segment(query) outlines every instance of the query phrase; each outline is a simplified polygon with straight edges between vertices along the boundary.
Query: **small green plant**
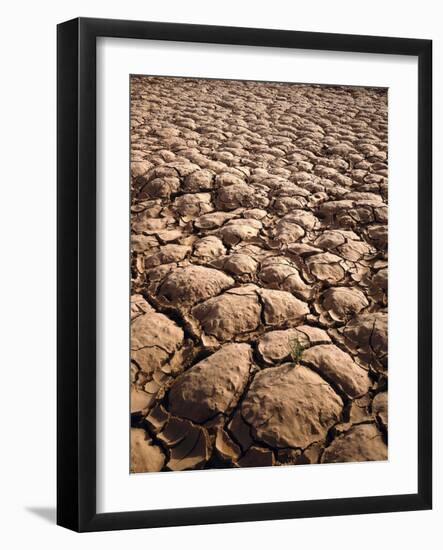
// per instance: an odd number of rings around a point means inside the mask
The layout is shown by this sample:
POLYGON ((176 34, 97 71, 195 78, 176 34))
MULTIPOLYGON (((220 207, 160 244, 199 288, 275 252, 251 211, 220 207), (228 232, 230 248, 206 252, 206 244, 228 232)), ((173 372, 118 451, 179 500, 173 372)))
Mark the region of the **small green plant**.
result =
POLYGON ((300 342, 298 338, 294 336, 294 338, 289 339, 290 353, 295 365, 299 364, 302 358, 303 352, 305 348, 304 347, 300 342))

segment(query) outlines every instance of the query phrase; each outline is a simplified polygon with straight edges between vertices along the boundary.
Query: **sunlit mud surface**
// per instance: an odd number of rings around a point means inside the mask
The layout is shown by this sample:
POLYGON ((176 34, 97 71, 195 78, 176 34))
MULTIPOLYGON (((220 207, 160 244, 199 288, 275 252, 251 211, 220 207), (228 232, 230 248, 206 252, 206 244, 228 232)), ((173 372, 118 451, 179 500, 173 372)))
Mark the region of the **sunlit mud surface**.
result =
POLYGON ((131 81, 131 270, 132 274, 131 325, 131 472, 385 460, 387 456, 387 93, 385 89, 357 88, 135 76, 131 81))

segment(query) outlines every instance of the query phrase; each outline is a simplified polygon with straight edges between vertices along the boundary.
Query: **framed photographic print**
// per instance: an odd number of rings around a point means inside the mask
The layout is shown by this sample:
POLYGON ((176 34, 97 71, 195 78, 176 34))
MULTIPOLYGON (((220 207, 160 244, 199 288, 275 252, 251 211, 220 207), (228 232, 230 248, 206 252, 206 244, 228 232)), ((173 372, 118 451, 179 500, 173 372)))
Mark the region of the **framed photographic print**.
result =
POLYGON ((426 40, 81 18, 58 25, 58 524, 77 531, 89 531, 429 509, 432 505, 431 344, 431 163, 432 43, 426 40))

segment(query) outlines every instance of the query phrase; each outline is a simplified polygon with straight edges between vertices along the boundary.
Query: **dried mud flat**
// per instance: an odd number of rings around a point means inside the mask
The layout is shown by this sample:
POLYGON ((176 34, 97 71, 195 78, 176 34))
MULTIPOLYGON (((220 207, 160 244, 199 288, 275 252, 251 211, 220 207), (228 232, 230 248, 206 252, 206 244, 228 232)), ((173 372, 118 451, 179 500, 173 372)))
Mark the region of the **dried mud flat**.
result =
POLYGON ((131 321, 131 472, 386 460, 387 452, 387 92, 380 89, 133 76, 131 82, 131 270, 132 274, 131 321), (297 365, 290 354, 294 341, 305 348, 297 365))

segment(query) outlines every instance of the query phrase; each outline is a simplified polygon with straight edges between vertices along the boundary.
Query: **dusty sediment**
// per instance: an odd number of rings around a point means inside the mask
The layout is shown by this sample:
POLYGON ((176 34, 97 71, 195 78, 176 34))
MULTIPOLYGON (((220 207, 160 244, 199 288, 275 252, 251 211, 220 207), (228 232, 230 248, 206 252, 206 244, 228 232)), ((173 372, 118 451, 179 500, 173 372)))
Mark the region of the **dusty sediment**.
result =
POLYGON ((135 472, 312 464, 386 459, 388 430, 387 249, 388 162, 387 153, 387 91, 382 89, 133 76, 131 80, 131 471, 135 472), (302 350, 294 362, 294 341, 302 350))

